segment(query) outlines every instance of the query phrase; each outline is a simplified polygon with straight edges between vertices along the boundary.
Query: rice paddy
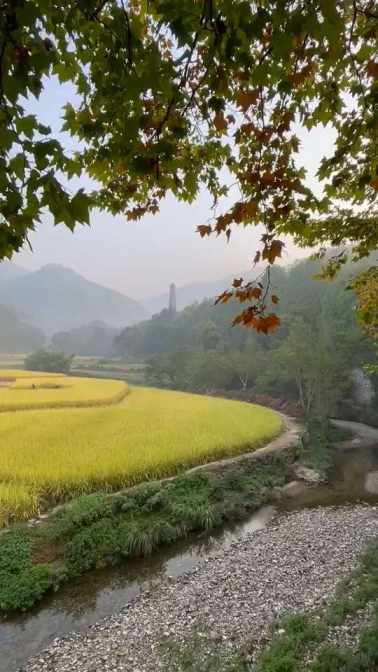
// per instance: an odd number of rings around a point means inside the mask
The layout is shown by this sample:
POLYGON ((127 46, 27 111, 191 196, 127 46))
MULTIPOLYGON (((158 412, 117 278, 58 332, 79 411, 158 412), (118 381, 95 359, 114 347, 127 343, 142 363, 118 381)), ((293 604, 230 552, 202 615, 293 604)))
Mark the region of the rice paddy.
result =
POLYGON ((89 378, 69 377, 62 374, 45 374, 37 372, 25 371, 0 370, 0 412, 18 410, 43 409, 62 407, 78 407, 106 405, 119 402, 128 393, 128 388, 124 382, 116 380, 101 380, 89 378))
MULTIPOLYGON (((0 389, 0 404, 4 407, 4 394, 22 394, 23 404, 30 402, 29 410, 15 412, 9 411, 0 414, 0 524, 5 524, 11 520, 33 516, 40 510, 76 495, 101 490, 109 491, 146 480, 170 475, 190 466, 250 450, 264 444, 281 430, 281 418, 271 410, 250 404, 189 394, 146 388, 133 388, 119 403, 111 405, 117 390, 114 384, 125 385, 119 381, 68 378, 59 389, 0 389), (32 411, 36 393, 43 395, 64 395, 64 405, 71 400, 72 408, 45 408, 32 411), (91 407, 93 402, 98 397, 110 399, 108 406, 91 407), (73 407, 83 402, 85 393, 88 408, 73 407)), ((52 403, 51 399, 44 398, 43 404, 52 403)), ((29 380, 44 379, 38 376, 29 380)))

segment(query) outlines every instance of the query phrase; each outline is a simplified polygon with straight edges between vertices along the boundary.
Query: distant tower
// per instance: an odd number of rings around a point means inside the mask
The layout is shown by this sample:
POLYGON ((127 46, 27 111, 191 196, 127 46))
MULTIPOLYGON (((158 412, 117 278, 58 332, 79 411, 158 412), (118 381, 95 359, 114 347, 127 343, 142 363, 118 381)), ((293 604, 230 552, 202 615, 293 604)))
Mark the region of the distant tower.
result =
POLYGON ((169 313, 171 314, 175 314, 177 310, 176 295, 176 285, 172 282, 169 289, 169 313))

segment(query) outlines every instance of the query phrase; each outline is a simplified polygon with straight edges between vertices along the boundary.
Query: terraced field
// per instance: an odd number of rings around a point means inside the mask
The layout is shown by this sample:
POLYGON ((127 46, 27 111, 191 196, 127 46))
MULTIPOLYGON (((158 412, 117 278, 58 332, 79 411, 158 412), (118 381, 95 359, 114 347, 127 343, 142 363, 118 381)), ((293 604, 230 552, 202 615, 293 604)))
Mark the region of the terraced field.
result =
POLYGON ((0 370, 0 411, 4 411, 74 407, 101 406, 119 402, 127 395, 128 387, 124 382, 116 380, 103 380, 66 376, 62 374, 46 374, 38 372, 9 370, 0 370))
MULTIPOLYGON (((175 473, 189 466, 210 461, 223 456, 236 454, 262 445, 281 431, 281 419, 273 411, 249 404, 195 395, 145 388, 134 388, 118 403, 114 403, 114 396, 126 388, 120 381, 34 376, 21 385, 19 377, 16 387, 0 389, 0 405, 4 408, 8 397, 21 394, 22 404, 29 410, 9 411, 0 414, 0 523, 4 524, 16 518, 25 518, 34 515, 41 509, 81 493, 108 490, 175 473), (42 386, 52 382, 59 384, 58 388, 47 388, 42 386), (44 408, 33 410, 35 403, 43 404, 44 408), (59 395, 63 403, 60 409, 56 399, 59 395), (94 407, 100 398, 105 405, 94 407), (87 408, 77 407, 86 402, 87 408), (58 408, 48 408, 52 403, 58 408)), ((2 371, 0 378, 6 378, 2 371)))

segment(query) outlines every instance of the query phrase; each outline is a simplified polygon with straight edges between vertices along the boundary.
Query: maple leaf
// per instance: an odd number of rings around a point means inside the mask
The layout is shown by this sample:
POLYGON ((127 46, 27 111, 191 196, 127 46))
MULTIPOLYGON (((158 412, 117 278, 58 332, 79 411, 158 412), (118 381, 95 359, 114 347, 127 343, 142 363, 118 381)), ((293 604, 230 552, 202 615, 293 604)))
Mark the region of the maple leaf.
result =
POLYGON ((369 76, 374 79, 378 78, 378 62, 373 61, 369 61, 369 62, 366 67, 366 71, 369 76))
POLYGON ((235 278, 233 281, 232 285, 234 288, 238 288, 242 285, 243 281, 243 278, 237 279, 235 278))
POLYGON ((253 200, 251 200, 244 204, 245 208, 245 213, 248 217, 253 218, 257 213, 257 202, 253 200))
POLYGON ((215 302, 215 306, 216 305, 220 303, 226 303, 231 299, 233 295, 231 291, 227 290, 226 290, 216 298, 215 302))
POLYGON ((240 202, 236 203, 233 209, 233 217, 236 223, 240 223, 244 221, 252 219, 256 215, 257 211, 257 202, 252 200, 247 202, 240 202))
POLYGON ((275 181, 275 177, 273 173, 269 172, 265 172, 261 177, 261 181, 264 185, 268 186, 273 185, 275 181))
POLYGON ((245 112, 253 105, 257 102, 259 95, 259 89, 255 89, 250 91, 240 91, 236 98, 236 102, 239 107, 245 112))
POLYGON ((262 294, 262 289, 258 287, 256 287, 251 290, 250 291, 250 297, 253 298, 260 299, 262 294))
POLYGON ((283 246, 284 248, 284 244, 282 241, 275 239, 269 243, 265 244, 262 254, 262 258, 267 261, 271 264, 273 264, 276 258, 281 257, 282 251, 283 246))
POLYGON ((201 238, 208 236, 211 234, 212 230, 211 226, 207 225, 198 225, 196 231, 200 234, 201 238))
POLYGON ((221 215, 217 218, 215 228, 215 230, 218 234, 226 230, 229 225, 233 220, 233 216, 232 213, 226 213, 225 215, 221 215))
POLYGON ((218 131, 222 133, 226 131, 228 127, 226 119, 224 117, 223 113, 219 112, 215 115, 214 120, 214 125, 217 130, 218 131))
POLYGON ((247 326, 250 326, 260 332, 267 334, 277 329, 280 324, 280 320, 278 316, 272 313, 266 316, 259 316, 254 318, 247 326))

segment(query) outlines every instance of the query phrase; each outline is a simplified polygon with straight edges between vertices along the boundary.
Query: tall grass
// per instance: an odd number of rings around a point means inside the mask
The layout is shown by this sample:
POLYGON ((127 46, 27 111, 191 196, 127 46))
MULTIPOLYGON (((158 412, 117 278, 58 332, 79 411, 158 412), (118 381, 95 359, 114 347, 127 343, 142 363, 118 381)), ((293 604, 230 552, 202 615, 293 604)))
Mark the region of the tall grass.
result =
MULTIPOLYGON (((79 494, 102 489, 109 490, 177 472, 185 467, 209 461, 257 447, 280 432, 281 420, 274 412, 258 406, 225 400, 160 390, 135 388, 120 404, 102 408, 67 409, 16 413, 4 413, 0 415, 0 443, 1 447, 0 482, 10 487, 25 487, 39 497, 57 501, 79 494)), ((14 498, 10 497, 8 514, 15 512, 14 498)), ((95 381, 101 385, 111 381, 95 381)))

